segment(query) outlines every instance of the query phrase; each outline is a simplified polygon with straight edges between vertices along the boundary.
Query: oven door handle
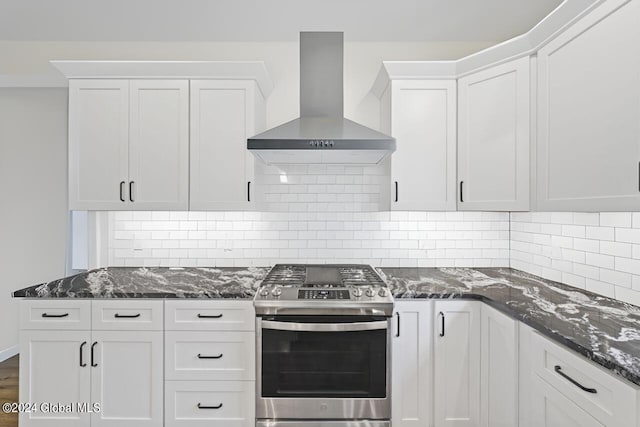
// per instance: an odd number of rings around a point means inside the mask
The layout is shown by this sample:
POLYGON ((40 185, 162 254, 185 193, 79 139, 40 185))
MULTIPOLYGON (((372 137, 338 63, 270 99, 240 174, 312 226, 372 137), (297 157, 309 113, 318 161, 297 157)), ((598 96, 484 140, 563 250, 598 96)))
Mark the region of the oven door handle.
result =
POLYGON ((357 331, 380 330, 384 330, 388 328, 388 322, 386 321, 363 322, 349 323, 305 323, 291 322, 269 321, 264 320, 261 325, 263 329, 290 331, 319 332, 340 332, 357 331))

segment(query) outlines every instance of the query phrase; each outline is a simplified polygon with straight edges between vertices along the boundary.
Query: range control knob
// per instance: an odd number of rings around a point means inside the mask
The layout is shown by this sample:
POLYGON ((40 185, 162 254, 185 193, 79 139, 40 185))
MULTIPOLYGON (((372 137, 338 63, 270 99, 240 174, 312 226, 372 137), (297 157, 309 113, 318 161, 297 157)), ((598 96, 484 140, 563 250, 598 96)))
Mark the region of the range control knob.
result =
POLYGON ((282 293, 282 289, 279 287, 274 287, 271 292, 274 297, 279 297, 282 293))
POLYGON ((264 288, 260 291, 260 295, 264 297, 268 296, 269 294, 269 289, 265 287, 266 288, 264 288))
POLYGON ((369 297, 374 297, 375 295, 376 294, 374 289, 372 288, 368 288, 366 291, 366 295, 369 297))
POLYGON ((363 293, 362 289, 358 287, 355 287, 352 292, 353 296, 357 298, 361 297, 363 293))
POLYGON ((385 288, 381 288, 378 293, 379 296, 382 297, 386 297, 388 293, 388 290, 385 288))

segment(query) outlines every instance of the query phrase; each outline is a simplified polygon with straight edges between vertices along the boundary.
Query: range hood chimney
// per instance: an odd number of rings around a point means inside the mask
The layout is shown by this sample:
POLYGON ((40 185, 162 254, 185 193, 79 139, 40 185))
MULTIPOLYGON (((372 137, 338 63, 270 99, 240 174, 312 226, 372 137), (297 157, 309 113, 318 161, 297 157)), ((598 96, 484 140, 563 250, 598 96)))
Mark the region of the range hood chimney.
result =
POLYGON ((343 32, 300 32, 300 111, 301 117, 247 139, 247 148, 258 158, 268 164, 377 164, 395 150, 395 139, 389 136, 344 118, 343 109, 343 32))

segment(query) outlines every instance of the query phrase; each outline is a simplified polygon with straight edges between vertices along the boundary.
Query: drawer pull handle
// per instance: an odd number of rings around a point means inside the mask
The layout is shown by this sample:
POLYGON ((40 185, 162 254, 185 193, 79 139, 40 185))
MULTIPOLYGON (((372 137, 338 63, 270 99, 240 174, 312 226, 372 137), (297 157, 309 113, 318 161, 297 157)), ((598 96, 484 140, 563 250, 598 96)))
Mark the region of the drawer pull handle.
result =
POLYGON ((196 356, 200 359, 219 359, 223 357, 223 354, 220 354, 216 356, 203 356, 200 354, 199 354, 196 356))
POLYGON ((554 369, 557 373, 570 382, 578 387, 582 390, 589 393, 596 394, 597 390, 594 388, 589 388, 585 387, 575 380, 566 374, 561 370, 561 366, 557 365, 555 365, 554 369))
POLYGON ((209 406, 203 405, 200 403, 197 404, 198 409, 218 409, 222 408, 223 404, 221 403, 217 405, 213 406, 209 406))
POLYGON ((63 318, 69 316, 69 313, 59 314, 52 314, 42 313, 42 317, 45 318, 63 318))
POLYGON ((223 317, 223 314, 213 315, 203 315, 199 313, 197 316, 199 318, 207 318, 218 319, 223 317))
POLYGON ((140 312, 134 315, 122 315, 117 313, 113 316, 116 318, 137 318, 141 316, 140 312))

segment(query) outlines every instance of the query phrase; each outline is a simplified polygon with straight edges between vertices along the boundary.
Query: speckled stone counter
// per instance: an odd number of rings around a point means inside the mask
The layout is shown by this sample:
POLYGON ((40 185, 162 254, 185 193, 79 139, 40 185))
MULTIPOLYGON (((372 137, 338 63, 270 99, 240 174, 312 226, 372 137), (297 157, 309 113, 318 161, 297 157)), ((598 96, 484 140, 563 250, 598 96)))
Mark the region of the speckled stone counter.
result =
POLYGON ((478 299, 539 331, 550 338, 580 353, 591 360, 640 386, 640 307, 597 295, 580 289, 544 279, 516 270, 505 268, 385 268, 378 270, 387 282, 396 300, 416 298, 455 298, 478 299))
POLYGON ((270 268, 175 268, 155 267, 151 268, 141 267, 108 267, 89 271, 85 273, 22 289, 13 293, 13 297, 60 298, 219 298, 252 299, 262 280, 270 268))

